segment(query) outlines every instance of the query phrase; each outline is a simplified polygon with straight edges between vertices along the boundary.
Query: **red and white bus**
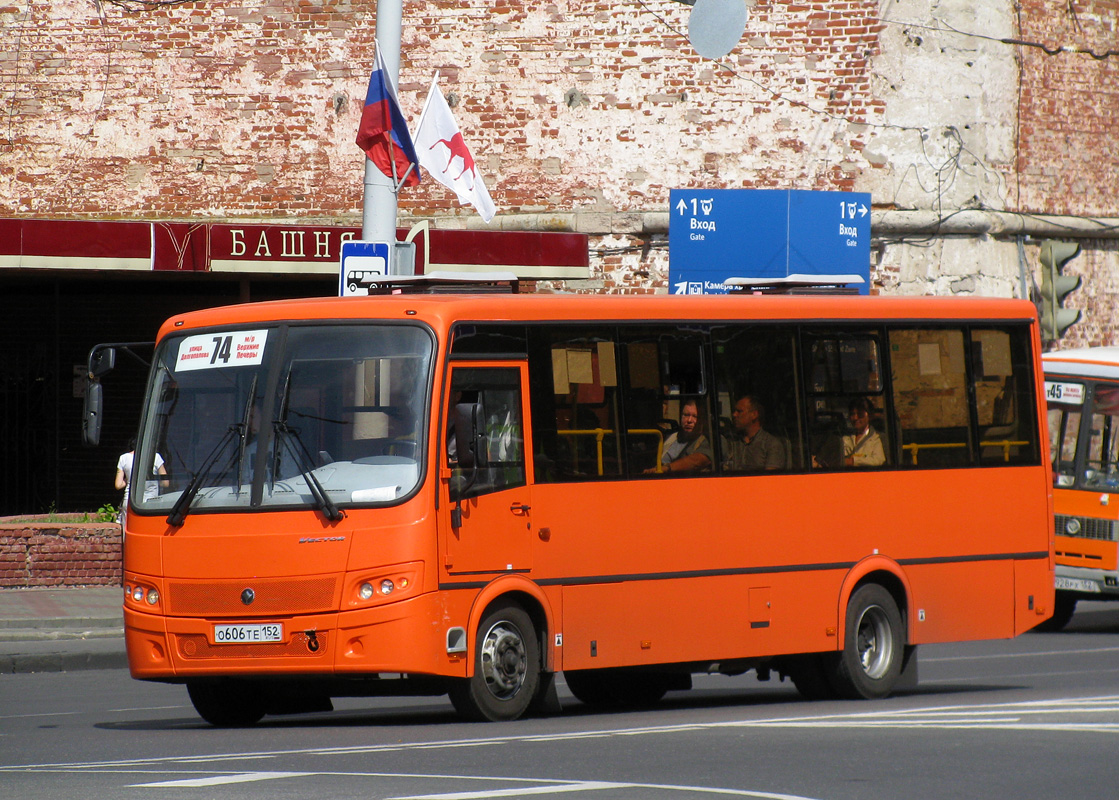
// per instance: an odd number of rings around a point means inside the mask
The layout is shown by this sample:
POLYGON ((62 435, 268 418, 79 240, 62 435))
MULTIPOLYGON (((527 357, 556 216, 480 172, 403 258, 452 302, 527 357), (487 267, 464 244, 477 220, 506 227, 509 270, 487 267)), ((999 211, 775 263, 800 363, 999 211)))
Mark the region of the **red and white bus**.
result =
POLYGON ((1099 347, 1045 353, 1043 360, 1048 407, 1051 459, 1053 465, 1056 548, 1056 597, 1054 613, 1047 627, 1058 631, 1070 621, 1079 599, 1119 600, 1119 398, 1119 347, 1099 347))
POLYGON ((140 429, 125 541, 125 628, 130 670, 137 679, 184 683, 199 714, 215 725, 252 724, 266 714, 329 708, 332 696, 443 692, 469 718, 505 721, 554 703, 557 674, 583 703, 618 706, 652 702, 708 672, 789 677, 806 697, 881 697, 916 678, 916 648, 923 643, 1017 636, 1048 618, 1053 604, 1052 477, 1047 458, 1037 322, 1032 304, 1005 300, 826 296, 614 297, 568 295, 409 293, 233 306, 175 316, 160 329, 140 429), (762 469, 748 451, 761 441, 770 449, 762 469))

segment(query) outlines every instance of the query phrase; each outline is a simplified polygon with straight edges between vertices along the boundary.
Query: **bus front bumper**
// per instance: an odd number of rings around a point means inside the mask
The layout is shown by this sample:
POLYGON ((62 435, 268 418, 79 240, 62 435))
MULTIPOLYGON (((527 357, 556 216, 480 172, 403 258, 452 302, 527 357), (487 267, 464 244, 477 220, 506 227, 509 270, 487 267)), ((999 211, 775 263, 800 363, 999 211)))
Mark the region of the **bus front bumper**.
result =
POLYGON ((325 614, 245 620, 170 617, 147 614, 126 607, 124 615, 126 645, 131 675, 137 679, 175 682, 196 677, 271 676, 355 676, 385 674, 417 674, 462 677, 467 673, 462 653, 447 654, 446 631, 454 617, 434 593, 375 608, 325 614), (279 641, 258 641, 262 638, 275 638, 279 641))
POLYGON ((1119 571, 1080 568, 1058 565, 1056 569, 1055 587, 1058 592, 1067 592, 1075 594, 1078 599, 1093 600, 1119 600, 1119 571))

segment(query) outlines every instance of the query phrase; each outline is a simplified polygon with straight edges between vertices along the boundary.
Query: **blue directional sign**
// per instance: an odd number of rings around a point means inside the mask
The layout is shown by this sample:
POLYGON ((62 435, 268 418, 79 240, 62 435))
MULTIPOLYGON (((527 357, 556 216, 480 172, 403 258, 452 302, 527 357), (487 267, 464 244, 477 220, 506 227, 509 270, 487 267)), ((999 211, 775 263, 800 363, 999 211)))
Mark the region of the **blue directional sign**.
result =
POLYGON ((339 296, 359 296, 368 295, 371 281, 388 275, 390 244, 385 242, 351 241, 342 242, 341 248, 339 296))
POLYGON ((862 193, 787 190, 691 190, 675 189, 670 192, 669 265, 670 292, 677 294, 707 294, 726 293, 728 279, 788 279, 792 276, 832 277, 842 275, 861 276, 860 293, 868 294, 870 251, 870 194, 862 193))

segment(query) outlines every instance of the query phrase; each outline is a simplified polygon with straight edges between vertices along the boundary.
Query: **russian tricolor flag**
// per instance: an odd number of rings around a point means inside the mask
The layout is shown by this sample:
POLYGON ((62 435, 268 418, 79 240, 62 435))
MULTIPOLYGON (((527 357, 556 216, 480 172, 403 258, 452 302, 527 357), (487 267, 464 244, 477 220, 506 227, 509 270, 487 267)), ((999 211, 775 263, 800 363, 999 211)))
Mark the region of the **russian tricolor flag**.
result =
POLYGON ((370 79, 366 98, 357 136, 356 143, 380 171, 399 185, 414 186, 420 182, 419 163, 411 137, 399 106, 394 88, 378 47, 376 53, 376 63, 370 79))

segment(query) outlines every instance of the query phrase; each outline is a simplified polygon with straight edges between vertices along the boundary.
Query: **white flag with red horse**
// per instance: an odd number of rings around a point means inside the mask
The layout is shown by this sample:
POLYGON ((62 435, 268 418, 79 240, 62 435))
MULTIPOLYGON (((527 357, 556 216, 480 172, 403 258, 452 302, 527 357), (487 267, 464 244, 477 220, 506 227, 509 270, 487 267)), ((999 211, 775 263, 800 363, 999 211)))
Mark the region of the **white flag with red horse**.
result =
POLYGON ((450 108, 437 85, 437 75, 433 80, 413 139, 419 162, 427 173, 455 193, 461 203, 473 205, 487 224, 493 218, 496 209, 481 178, 477 173, 475 162, 452 115, 450 108))

